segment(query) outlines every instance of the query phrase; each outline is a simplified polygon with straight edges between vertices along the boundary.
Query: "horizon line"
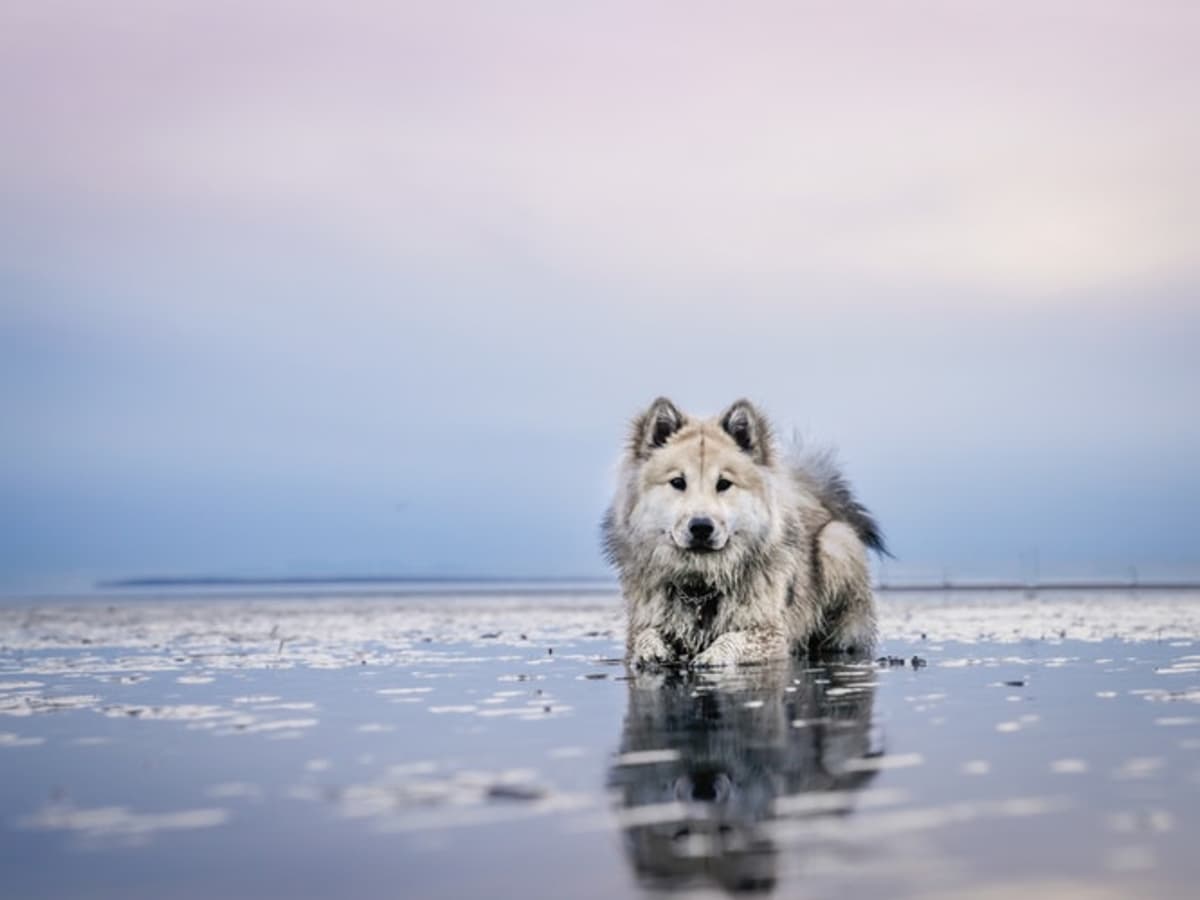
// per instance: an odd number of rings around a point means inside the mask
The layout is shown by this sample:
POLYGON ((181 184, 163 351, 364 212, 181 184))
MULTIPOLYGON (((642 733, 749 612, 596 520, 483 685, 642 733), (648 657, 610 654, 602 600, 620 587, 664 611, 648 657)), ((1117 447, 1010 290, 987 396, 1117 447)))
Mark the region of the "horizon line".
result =
MULTIPOLYGON (((130 589, 180 588, 312 587, 355 586, 401 586, 434 585, 448 587, 463 585, 536 586, 543 591, 559 586, 588 586, 589 590, 618 590, 618 580, 610 576, 588 575, 559 576, 437 575, 412 575, 376 574, 370 575, 251 576, 142 576, 96 581, 93 588, 100 591, 130 589)), ((888 592, 1014 591, 1110 590, 1119 589, 1146 590, 1200 590, 1200 581, 1194 578, 1141 580, 1136 577, 1126 579, 1069 577, 1041 580, 988 579, 879 581, 872 585, 873 590, 888 592)))

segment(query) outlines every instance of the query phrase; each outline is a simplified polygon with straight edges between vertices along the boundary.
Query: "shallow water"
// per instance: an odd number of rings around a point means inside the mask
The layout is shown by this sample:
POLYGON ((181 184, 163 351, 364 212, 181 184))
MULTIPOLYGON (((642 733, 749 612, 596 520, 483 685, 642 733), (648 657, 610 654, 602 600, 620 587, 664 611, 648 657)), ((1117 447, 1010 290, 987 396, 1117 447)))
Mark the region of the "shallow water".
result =
POLYGON ((730 673, 628 675, 620 661, 622 634, 617 598, 501 598, 112 600, 0 608, 0 871, 6 897, 482 896, 607 897, 657 893, 691 897, 746 891, 818 897, 963 895, 1193 896, 1200 868, 1200 594, 1139 597, 1124 595, 882 597, 882 661, 798 663, 730 673))

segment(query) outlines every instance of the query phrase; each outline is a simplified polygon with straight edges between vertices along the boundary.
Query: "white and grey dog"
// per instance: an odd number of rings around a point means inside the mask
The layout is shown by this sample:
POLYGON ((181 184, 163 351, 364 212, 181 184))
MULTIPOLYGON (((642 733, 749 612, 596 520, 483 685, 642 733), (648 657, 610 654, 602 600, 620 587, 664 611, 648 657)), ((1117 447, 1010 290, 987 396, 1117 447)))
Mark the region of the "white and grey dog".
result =
POLYGON ((828 453, 782 458, 767 419, 744 399, 713 419, 694 419, 680 412, 668 399, 659 398, 634 421, 614 500, 603 522, 604 548, 619 572, 628 612, 627 659, 637 665, 688 663, 701 667, 760 662, 810 650, 868 651, 876 633, 866 548, 886 553, 879 527, 856 499, 828 453))

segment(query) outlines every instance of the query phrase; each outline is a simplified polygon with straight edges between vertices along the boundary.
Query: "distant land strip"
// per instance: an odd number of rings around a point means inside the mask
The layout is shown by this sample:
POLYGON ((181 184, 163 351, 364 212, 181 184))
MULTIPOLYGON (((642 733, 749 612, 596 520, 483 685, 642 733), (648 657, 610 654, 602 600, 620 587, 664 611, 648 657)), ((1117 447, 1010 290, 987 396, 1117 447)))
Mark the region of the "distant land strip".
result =
MULTIPOLYGON (((365 575, 346 576, 160 576, 124 578, 97 582, 96 587, 102 590, 143 589, 394 587, 404 591, 427 589, 448 590, 467 588, 472 592, 510 591, 607 593, 619 589, 614 580, 599 576, 563 577, 496 577, 365 575)), ((1063 579, 1032 582, 1017 580, 988 580, 889 582, 876 583, 875 590, 885 592, 1041 592, 1099 590, 1171 591, 1200 589, 1200 580, 1063 579)))
POLYGON ((558 593, 584 593, 607 594, 618 590, 613 579, 598 576, 570 578, 536 577, 522 578, 487 576, 474 577, 452 576, 405 576, 365 575, 361 576, 287 576, 283 577, 197 576, 139 577, 98 581, 95 586, 98 590, 155 590, 285 589, 290 588, 325 593, 333 589, 349 588, 381 595, 392 593, 443 593, 456 592, 468 594, 519 593, 545 594, 558 593))
POLYGON ((1039 582, 991 580, 951 582, 953 581, 880 583, 874 586, 874 590, 892 592, 932 592, 1017 591, 1043 592, 1093 590, 1169 591, 1174 590, 1200 590, 1200 580, 1156 580, 1136 581, 1112 579, 1082 580, 1063 580, 1039 582))

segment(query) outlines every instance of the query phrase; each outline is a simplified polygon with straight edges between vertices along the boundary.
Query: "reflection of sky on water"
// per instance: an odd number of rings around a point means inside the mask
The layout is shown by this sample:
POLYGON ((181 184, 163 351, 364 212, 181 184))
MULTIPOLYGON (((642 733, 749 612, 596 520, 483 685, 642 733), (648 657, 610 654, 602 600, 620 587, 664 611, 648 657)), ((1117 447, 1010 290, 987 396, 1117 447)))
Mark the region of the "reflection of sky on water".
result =
POLYGON ((972 889, 1185 895, 1194 883, 1200 760, 1200 601, 1191 593, 1131 603, 1128 596, 1068 596, 1059 600, 883 597, 883 664, 775 667, 733 674, 623 676, 619 607, 612 601, 494 599, 321 602, 168 601, 0 611, 0 751, 8 777, 0 781, 0 862, 16 895, 181 896, 328 895, 331 889, 376 894, 402 883, 430 898, 493 893, 538 897, 625 895, 641 877, 678 889, 766 880, 828 894, 909 896, 972 889))

